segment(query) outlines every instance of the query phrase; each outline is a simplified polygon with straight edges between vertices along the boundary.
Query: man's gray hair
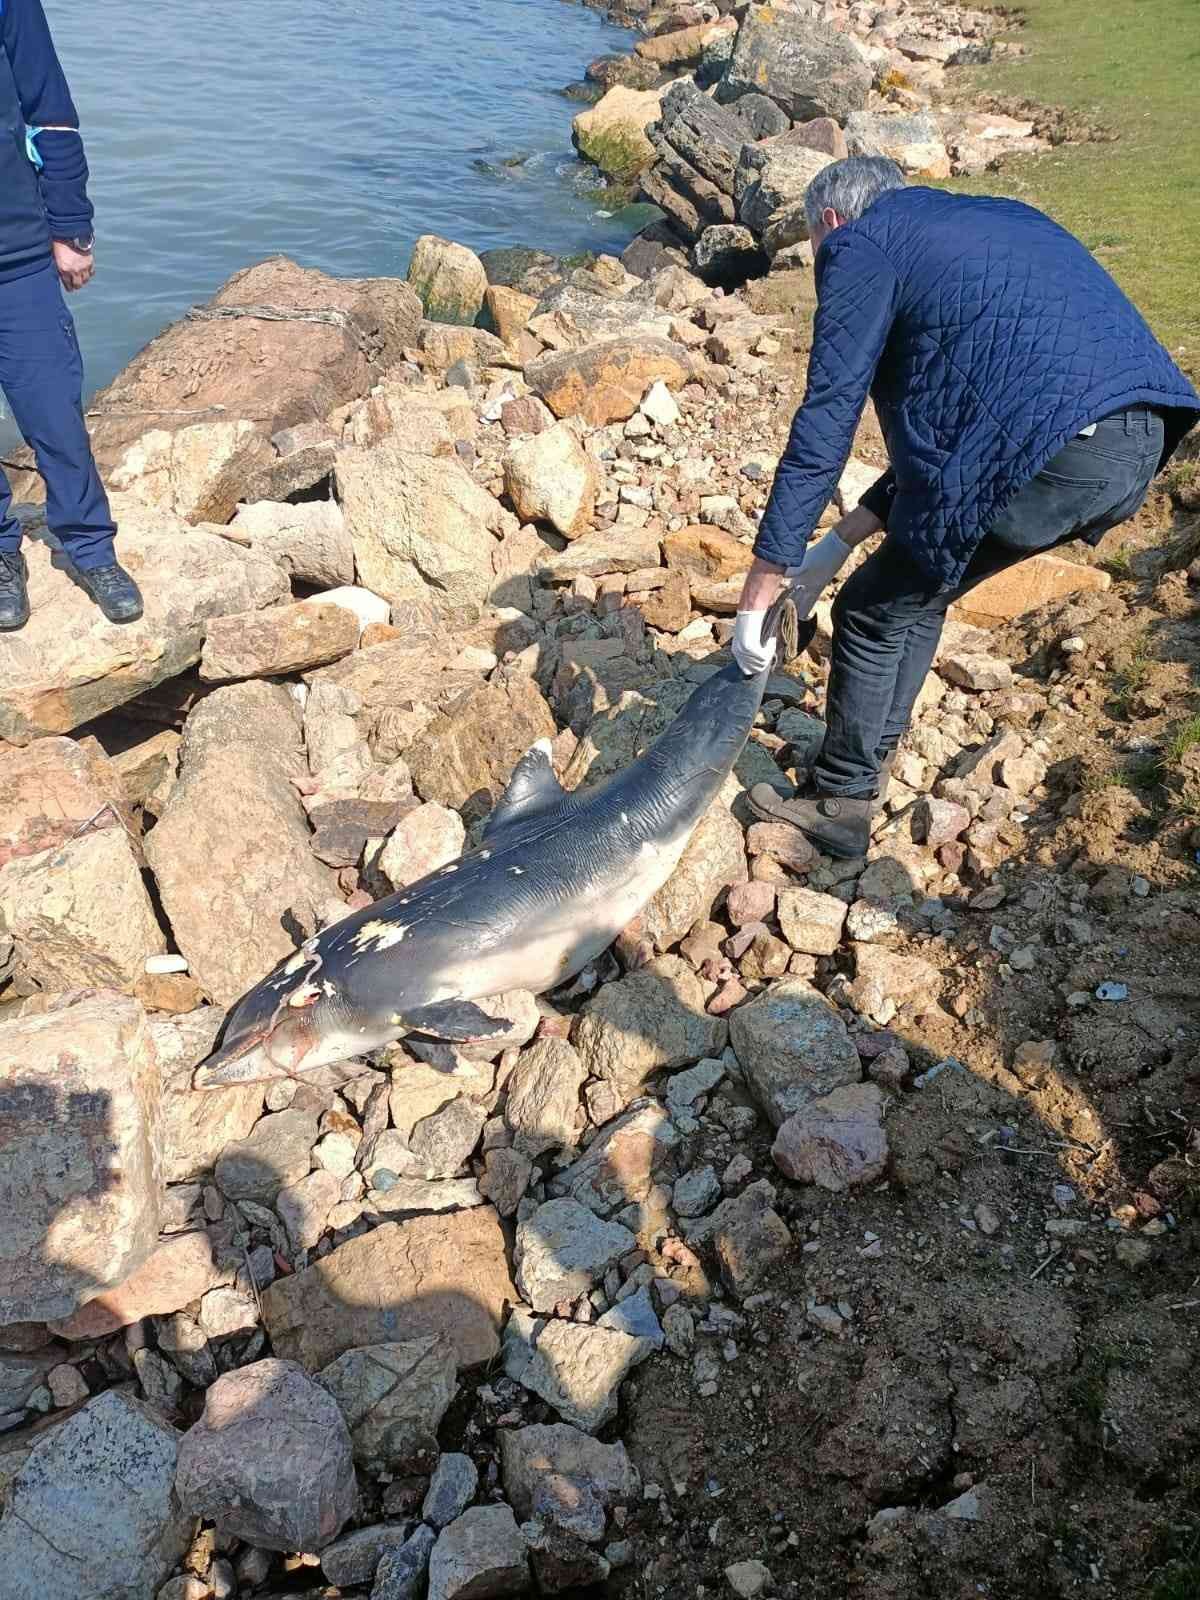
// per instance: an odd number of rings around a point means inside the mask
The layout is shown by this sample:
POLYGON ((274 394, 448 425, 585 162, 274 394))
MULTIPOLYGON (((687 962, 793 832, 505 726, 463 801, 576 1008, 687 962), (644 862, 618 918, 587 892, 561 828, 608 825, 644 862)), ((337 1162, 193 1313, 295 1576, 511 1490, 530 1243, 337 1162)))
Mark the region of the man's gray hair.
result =
POLYGON ((825 209, 830 208, 847 221, 856 221, 883 193, 906 186, 903 173, 895 161, 882 156, 855 156, 830 163, 813 178, 805 193, 805 211, 810 230, 818 224, 825 209))

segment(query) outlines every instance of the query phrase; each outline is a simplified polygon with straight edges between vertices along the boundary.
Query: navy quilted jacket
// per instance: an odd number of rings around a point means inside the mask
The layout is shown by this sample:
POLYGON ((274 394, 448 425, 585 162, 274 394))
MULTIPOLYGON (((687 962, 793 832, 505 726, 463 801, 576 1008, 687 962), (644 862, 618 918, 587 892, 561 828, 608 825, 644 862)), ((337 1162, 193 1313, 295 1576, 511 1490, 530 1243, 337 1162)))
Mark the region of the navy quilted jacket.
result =
POLYGON ((955 586, 990 524, 1021 487, 1082 427, 1139 401, 1162 408, 1167 430, 1162 467, 1200 413, 1200 399, 1114 281, 1074 237, 1034 208, 1008 200, 959 196, 916 186, 882 195, 858 221, 834 230, 817 255, 818 305, 805 401, 796 415, 755 545, 755 554, 779 564, 796 565, 840 478, 868 392, 875 402, 892 468, 863 499, 936 584, 955 586))

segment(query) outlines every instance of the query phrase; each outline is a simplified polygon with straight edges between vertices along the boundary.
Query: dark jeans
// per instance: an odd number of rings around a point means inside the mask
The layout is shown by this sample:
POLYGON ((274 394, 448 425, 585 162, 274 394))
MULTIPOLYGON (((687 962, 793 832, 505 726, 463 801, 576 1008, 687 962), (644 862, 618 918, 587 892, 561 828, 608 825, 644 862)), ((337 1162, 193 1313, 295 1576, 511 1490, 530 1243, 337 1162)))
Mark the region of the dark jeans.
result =
POLYGON ((893 539, 888 539, 842 586, 833 607, 832 663, 826 702, 827 733, 811 779, 821 793, 864 799, 875 793, 881 763, 907 730, 914 702, 935 657, 948 607, 988 577, 1033 554, 1076 538, 1096 537, 1133 515, 1141 505, 1160 461, 1164 436, 1161 416, 1149 408, 1136 407, 1100 421, 1093 437, 1076 436, 1021 490, 984 537, 959 585, 939 591, 893 539))
MULTIPOLYGON (((82 410, 82 365, 73 320, 65 304, 57 273, 48 257, 45 269, 0 285, 0 381, 18 428, 34 451, 38 469, 46 484, 46 522, 78 569, 89 570, 112 563, 115 527, 94 460, 82 410)), ((11 495, 6 477, 0 470, 0 553, 15 553, 21 542, 20 526, 11 513, 11 495)))

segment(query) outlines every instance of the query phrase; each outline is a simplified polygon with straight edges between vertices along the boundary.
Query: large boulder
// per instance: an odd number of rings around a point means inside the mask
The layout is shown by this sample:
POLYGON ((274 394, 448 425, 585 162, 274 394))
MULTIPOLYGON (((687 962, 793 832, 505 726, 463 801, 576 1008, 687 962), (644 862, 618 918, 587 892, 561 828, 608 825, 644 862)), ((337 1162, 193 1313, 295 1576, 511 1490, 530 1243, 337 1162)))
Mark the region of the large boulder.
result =
POLYGON ((718 87, 717 98, 726 104, 754 91, 774 100, 795 123, 827 116, 843 124, 851 113, 865 108, 874 75, 854 42, 828 25, 808 17, 769 6, 752 7, 739 32, 730 62, 718 87))
POLYGON ((508 1080, 504 1116, 518 1150, 532 1158, 551 1150, 573 1147, 578 1142, 583 1122, 580 1094, 587 1074, 573 1046, 567 1040, 550 1037, 538 1040, 522 1053, 508 1080))
POLYGON ((259 609, 286 597, 289 583, 280 567, 213 533, 189 529, 165 514, 151 516, 141 509, 116 502, 121 527, 117 555, 139 582, 145 597, 145 615, 139 622, 117 626, 102 621, 94 605, 64 571, 37 512, 24 520, 32 616, 20 633, 0 635, 0 739, 22 745, 41 735, 70 732, 186 670, 200 659, 207 621, 213 617, 259 609))
POLYGON ((697 922, 708 917, 723 890, 747 879, 747 867, 742 828, 725 805, 717 802, 705 813, 670 878, 648 903, 638 920, 643 933, 662 951, 680 942, 697 922))
POLYGON ((576 538, 591 528, 600 481, 600 470, 570 424, 564 421, 512 446, 503 458, 505 490, 522 522, 547 522, 567 539, 576 538))
POLYGON ((339 452, 336 471, 337 487, 353 545, 360 583, 394 604, 433 597, 446 604, 484 604, 493 586, 493 559, 502 522, 500 505, 454 461, 434 459, 404 449, 396 439, 389 439, 371 449, 352 447, 339 452))
POLYGON ((351 1433, 355 1461, 373 1473, 399 1473, 422 1470, 437 1453, 436 1430, 458 1390, 455 1353, 442 1336, 430 1335, 420 1339, 368 1346, 347 1351, 317 1375, 317 1382, 334 1397, 351 1433))
POLYGON ((159 1078, 147 1021, 139 1004, 114 994, 103 992, 56 1011, 0 1026, 0 1197, 6 1197, 7 1220, 0 1232, 0 1324, 65 1317, 105 1288, 121 1282, 145 1260, 157 1243, 161 1224, 160 1119, 159 1078))
POLYGON ((599 1215, 610 1215, 633 1203, 641 1203, 657 1183, 669 1183, 676 1176, 680 1136, 667 1110, 656 1100, 643 1100, 604 1127, 579 1159, 551 1181, 551 1193, 568 1195, 599 1215))
POLYGON ((349 1430, 335 1399, 293 1362, 268 1358, 224 1375, 208 1390, 203 1415, 180 1443, 176 1488, 184 1511, 215 1523, 220 1534, 243 1539, 256 1547, 284 1551, 316 1551, 332 1541, 357 1508, 357 1492, 349 1430))
POLYGON ((309 1370, 320 1370, 352 1348, 443 1334, 463 1367, 491 1360, 499 1350, 499 1324, 505 1303, 517 1298, 507 1267, 505 1239, 495 1212, 490 1206, 450 1213, 416 1217, 402 1223, 387 1223, 336 1248, 304 1271, 276 1281, 263 1293, 263 1314, 276 1353, 299 1360, 309 1370))
POLYGON ((317 927, 323 911, 336 892, 336 878, 311 855, 309 825, 292 780, 297 773, 299 733, 296 705, 284 688, 261 683, 246 683, 219 689, 199 704, 187 723, 180 776, 160 820, 147 839, 147 854, 178 946, 203 990, 219 1004, 229 1005, 317 927))
POLYGON ((338 279, 277 256, 234 275, 203 309, 170 326, 150 343, 89 406, 89 422, 98 463, 109 487, 126 490, 157 510, 171 510, 191 522, 227 522, 243 498, 251 474, 268 472, 276 455, 271 436, 320 419, 363 393, 414 344, 422 307, 410 287, 398 279, 338 279))
POLYGON ((17 858, 0 868, 0 921, 14 942, 14 976, 29 990, 61 992, 76 988, 132 989, 144 971, 147 957, 165 952, 166 944, 130 840, 122 827, 86 833, 38 854, 17 858))
MULTIPOLYGON (((669 161, 671 153, 718 192, 731 197, 734 192, 736 167, 748 135, 747 127, 733 112, 716 103, 699 89, 693 80, 684 78, 673 84, 663 98, 661 119, 656 135, 660 153, 669 161)), ((714 217, 713 221, 730 219, 714 217)))
POLYGON ((690 1065, 703 1057, 719 1056, 727 1040, 725 1019, 706 1015, 704 991, 699 977, 679 957, 663 956, 622 980, 607 984, 587 1007, 577 1026, 574 1043, 589 1074, 610 1083, 620 1099, 629 1101, 645 1081, 656 1072, 690 1065))
POLYGON ((757 234, 763 234, 782 211, 801 204, 810 182, 832 160, 827 155, 804 146, 777 139, 744 147, 737 170, 736 189, 739 219, 757 234))
POLYGON ((533 359, 525 369, 525 379, 558 417, 578 415, 596 428, 631 417, 652 385, 661 380, 674 390, 682 386, 692 375, 692 360, 685 347, 658 337, 627 337, 605 340, 578 351, 552 352, 533 359))
POLYGON ((652 163, 655 157, 655 149, 646 132, 648 126, 658 120, 661 109, 661 91, 614 86, 594 106, 576 116, 573 122, 573 141, 580 154, 610 176, 622 182, 630 180, 652 163))
POLYGON ((157 1593, 187 1548, 193 1524, 181 1507, 173 1487, 180 1436, 160 1415, 128 1394, 114 1390, 98 1396, 39 1440, 9 1485, 0 1530, 0 1583, 6 1600, 142 1600, 157 1593))
POLYGON ((479 257, 466 247, 433 235, 423 235, 415 243, 408 272, 408 281, 420 299, 426 316, 432 321, 471 326, 480 312, 488 280, 485 269, 479 257))
POLYGON ((731 1041, 751 1091, 775 1128, 803 1107, 834 1090, 861 1081, 862 1069, 858 1053, 840 1017, 820 992, 802 978, 788 978, 770 987, 755 1001, 734 1011, 730 1020, 731 1041))
POLYGON ((506 682, 489 681, 463 695, 430 722, 405 753, 415 788, 423 799, 479 815, 490 809, 505 788, 516 764, 537 740, 556 737, 557 728, 547 703, 531 678, 516 674, 506 682))

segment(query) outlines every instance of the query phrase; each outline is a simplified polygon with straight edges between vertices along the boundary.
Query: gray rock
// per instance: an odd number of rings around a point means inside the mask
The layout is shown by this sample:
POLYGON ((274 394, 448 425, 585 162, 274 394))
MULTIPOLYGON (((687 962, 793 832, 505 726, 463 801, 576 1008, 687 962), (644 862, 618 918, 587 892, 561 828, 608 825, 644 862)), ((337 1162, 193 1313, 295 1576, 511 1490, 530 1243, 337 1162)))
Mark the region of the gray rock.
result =
POLYGON ((832 159, 822 152, 782 140, 769 140, 762 144, 750 144, 744 147, 740 157, 736 177, 736 192, 739 219, 748 228, 761 236, 778 214, 802 203, 810 182, 832 159))
POLYGON ((617 1413, 619 1385, 630 1370, 651 1352, 650 1343, 618 1331, 553 1319, 540 1334, 535 1351, 520 1381, 525 1387, 545 1399, 566 1421, 593 1433, 617 1413))
POLYGON ((47 1376, 59 1361, 62 1351, 61 1345, 57 1350, 35 1351, 28 1354, 8 1354, 0 1351, 0 1414, 21 1411, 26 1407, 33 1392, 47 1381, 47 1376))
POLYGON ((545 1325, 545 1319, 537 1317, 526 1307, 516 1306, 511 1313, 505 1327, 502 1339, 502 1365, 507 1376, 519 1382, 533 1355, 537 1339, 545 1325))
POLYGON ((693 1067, 669 1078, 666 1088, 666 1100, 670 1109, 693 1107, 698 1100, 717 1086, 725 1076, 725 1065, 720 1059, 707 1059, 699 1062, 693 1067))
POLYGON ((478 1484, 478 1471, 470 1457, 458 1452, 448 1452, 442 1455, 432 1478, 422 1506, 422 1516, 425 1521, 440 1529, 456 1519, 466 1508, 474 1497, 478 1484))
POLYGON ((411 1523, 377 1524, 356 1530, 326 1547, 321 1556, 321 1566, 329 1581, 341 1588, 372 1582, 384 1556, 402 1550, 413 1532, 411 1523))
POLYGON ((260 1118, 247 1138, 227 1146, 218 1159, 215 1168, 216 1183, 225 1195, 236 1200, 248 1200, 269 1206, 282 1188, 298 1183, 310 1171, 312 1146, 316 1143, 318 1123, 315 1113, 297 1109, 289 1109, 260 1118))
POLYGON ((514 1149, 499 1148, 487 1151, 485 1157, 485 1171, 478 1181, 479 1193, 494 1205, 499 1214, 506 1217, 515 1213, 528 1187, 532 1173, 532 1164, 529 1157, 514 1149))
POLYGON ((748 127, 751 138, 756 141, 771 138, 788 132, 791 126, 790 119, 777 103, 762 94, 751 92, 740 96, 734 103, 736 114, 748 127))
POLYGON ((564 1192, 600 1216, 645 1200, 656 1183, 674 1177, 673 1165, 680 1142, 680 1133, 660 1104, 652 1101, 637 1105, 609 1125, 594 1139, 583 1156, 551 1183, 552 1192, 564 1192))
POLYGON ((721 1198, 722 1190, 720 1180, 712 1166, 708 1165, 692 1170, 677 1180, 673 1188, 672 1205, 678 1215, 687 1218, 700 1216, 714 1205, 721 1198))
POLYGON ((751 9, 739 32, 731 60, 717 92, 719 102, 727 104, 747 93, 763 93, 781 107, 794 123, 828 115, 842 124, 852 112, 865 108, 874 75, 851 40, 824 24, 803 16, 765 6, 751 9))
POLYGON ((293 1248, 298 1251, 313 1248, 324 1233, 329 1213, 341 1198, 341 1181, 330 1172, 318 1169, 309 1173, 297 1182, 280 1189, 275 1201, 275 1208, 286 1229, 293 1248))
POLYGON ((603 1540, 607 1522, 606 1508, 593 1488, 581 1479, 558 1473, 548 1473, 538 1479, 533 1495, 534 1521, 551 1524, 585 1543, 598 1544, 603 1540))
POLYGON ((514 1254, 517 1285, 527 1302, 539 1311, 550 1311, 560 1302, 573 1300, 586 1293, 620 1257, 636 1247, 636 1237, 618 1224, 604 1221, 573 1199, 549 1200, 518 1227, 514 1254))
POLYGON ((775 983, 755 1001, 734 1011, 731 1020, 731 1040, 750 1090, 776 1128, 803 1106, 837 1088, 862 1081, 861 1061, 841 1019, 817 989, 801 978, 792 978, 775 983))
POLYGON ((661 115, 655 140, 661 150, 664 143, 703 178, 727 195, 732 195, 737 161, 748 136, 743 121, 707 96, 688 78, 674 82, 663 98, 661 115))
POLYGON ((488 1114, 482 1105, 466 1096, 460 1096, 433 1114, 420 1120, 415 1126, 409 1140, 409 1150, 422 1165, 427 1177, 452 1177, 460 1171, 477 1144, 488 1114))
POLYGON ((438 1335, 423 1338, 351 1349, 318 1374, 316 1381, 333 1396, 350 1431, 355 1461, 370 1471, 409 1471, 436 1457, 436 1431, 457 1390, 457 1365, 452 1347, 438 1335))
POLYGON ((551 1479, 557 1495, 565 1485, 575 1484, 609 1512, 617 1505, 631 1505, 640 1495, 641 1481, 622 1443, 602 1443, 576 1428, 563 1423, 500 1430, 501 1474, 506 1497, 523 1520, 533 1515, 545 1516, 545 1503, 538 1504, 539 1488, 551 1479))
POLYGON ((510 1507, 504 1505, 471 1508, 441 1532, 430 1558, 428 1600, 463 1600, 520 1593, 528 1587, 529 1575, 526 1547, 510 1507))
POLYGON ((262 1548, 284 1551, 319 1550, 332 1541, 356 1510, 357 1496, 350 1433, 334 1398, 294 1363, 269 1358, 224 1375, 208 1390, 204 1413, 180 1444, 177 1489, 184 1512, 214 1521, 220 1531, 262 1548))
POLYGON ((370 1600, 419 1600, 424 1591, 424 1581, 437 1534, 422 1523, 400 1550, 386 1553, 380 1562, 370 1600))
POLYGON ((621 1332, 644 1342, 655 1351, 662 1349, 664 1342, 664 1332, 655 1311, 649 1287, 644 1286, 635 1293, 620 1301, 598 1319, 597 1326, 621 1332))
POLYGON ((587 1072, 576 1050, 567 1040, 555 1038, 537 1040, 523 1052, 508 1081, 508 1096, 504 1114, 506 1123, 513 1132, 517 1150, 535 1158, 548 1150, 576 1145, 583 1121, 580 1094, 587 1072))
POLYGON ((735 224, 718 224, 707 227, 693 246, 691 260, 696 272, 706 283, 726 287, 737 286, 750 277, 760 275, 765 264, 760 245, 748 228, 735 224))
POLYGON ((547 1594, 576 1593, 606 1580, 612 1570, 608 1560, 581 1540, 559 1527, 545 1524, 539 1520, 524 1524, 521 1530, 528 1547, 533 1572, 540 1592, 547 1594))
POLYGON ((653 1073, 689 1065, 702 1058, 719 1056, 725 1045, 728 1031, 725 1019, 706 1015, 704 989, 698 976, 682 958, 664 955, 626 978, 606 985, 589 1005, 577 1025, 576 1046, 589 1074, 609 1082, 627 1101, 653 1073))
POLYGON ((781 1126, 772 1149, 772 1157, 784 1175, 796 1181, 813 1183, 834 1193, 880 1178, 885 1170, 889 1150, 883 1124, 883 1095, 876 1083, 859 1083, 840 1088, 800 1109, 781 1126))
POLYGON ((743 1296, 757 1289, 764 1278, 793 1248, 791 1235, 786 1225, 773 1209, 774 1191, 766 1179, 747 1187, 740 1195, 723 1201, 710 1218, 712 1243, 725 1281, 736 1294, 743 1296))
POLYGON ((127 1394, 109 1390, 39 1439, 8 1485, 4 1515, 0 1519, 0 1586, 6 1600, 143 1600, 168 1577, 188 1545, 192 1527, 173 1490, 180 1435, 153 1411, 127 1394))

